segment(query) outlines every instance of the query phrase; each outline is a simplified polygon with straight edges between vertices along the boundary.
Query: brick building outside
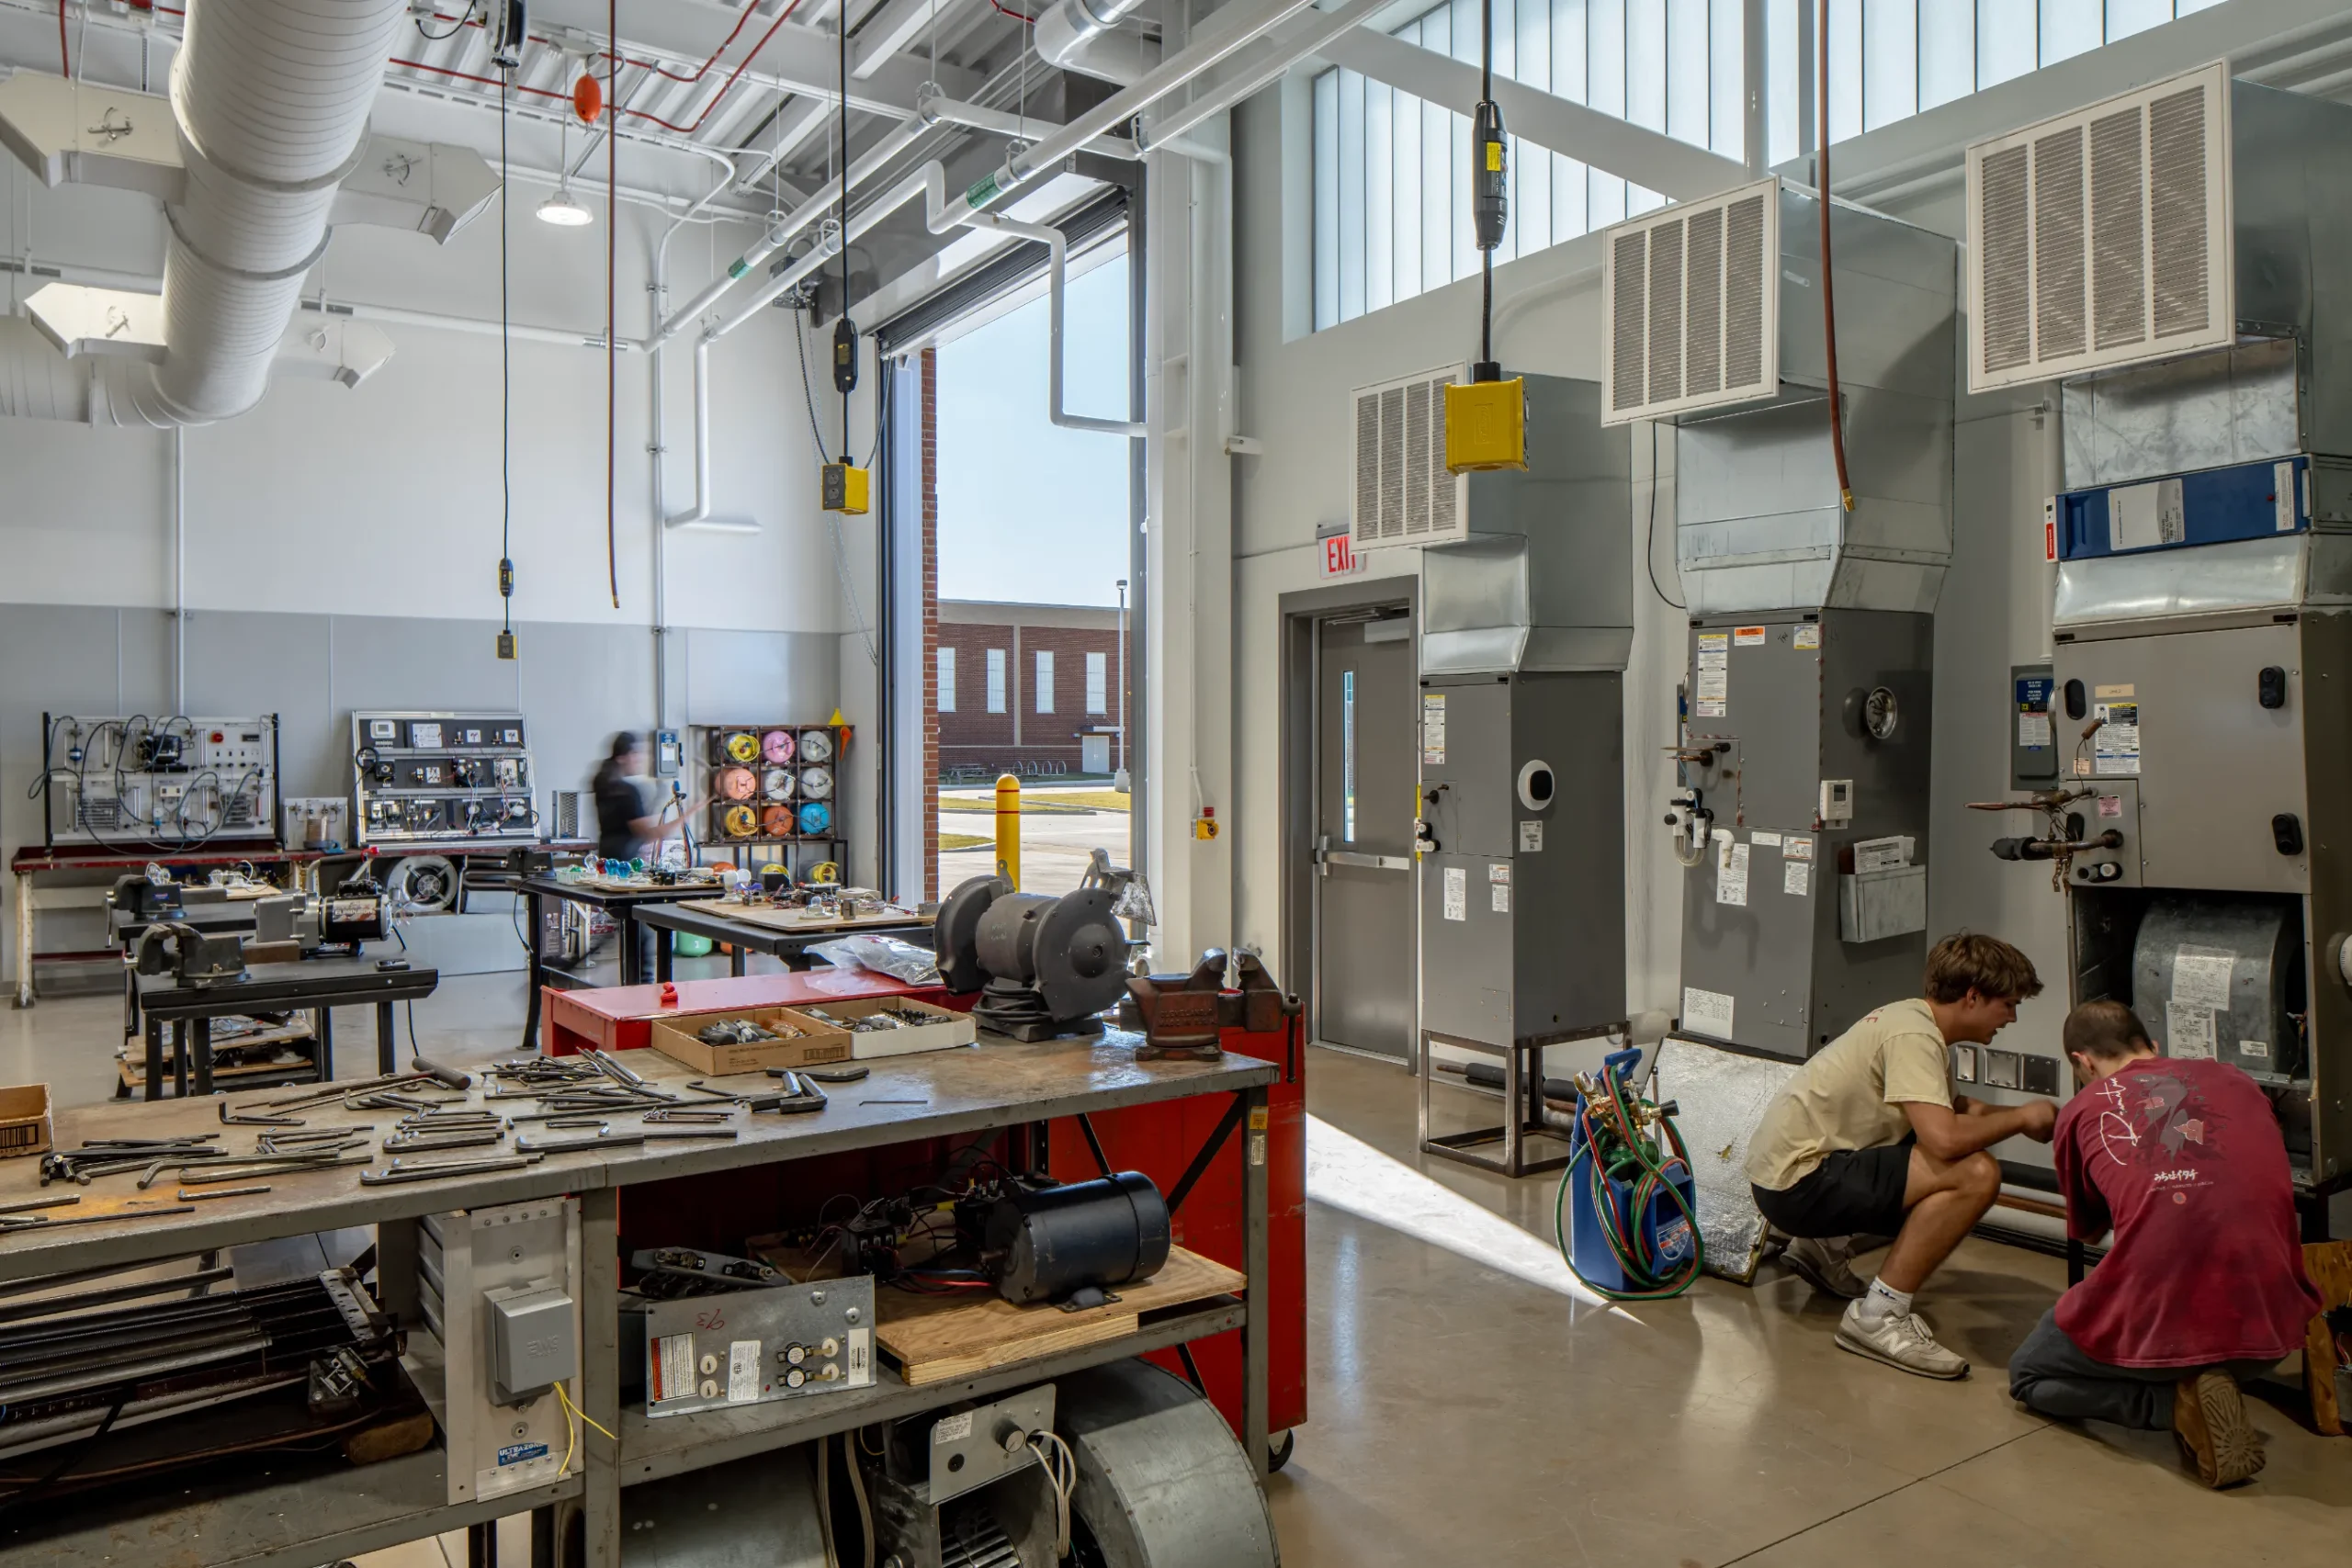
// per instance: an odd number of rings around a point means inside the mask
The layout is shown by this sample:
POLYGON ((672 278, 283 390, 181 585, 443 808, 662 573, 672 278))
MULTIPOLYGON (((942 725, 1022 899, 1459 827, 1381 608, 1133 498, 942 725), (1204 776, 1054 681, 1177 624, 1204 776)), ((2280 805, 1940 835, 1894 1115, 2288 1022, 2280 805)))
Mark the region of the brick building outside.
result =
POLYGON ((1125 761, 1118 736, 1124 669, 1119 651, 1119 611, 1107 607, 944 600, 939 601, 934 673, 937 684, 938 765, 944 778, 991 778, 1005 771, 1027 776, 1109 774, 1125 761))

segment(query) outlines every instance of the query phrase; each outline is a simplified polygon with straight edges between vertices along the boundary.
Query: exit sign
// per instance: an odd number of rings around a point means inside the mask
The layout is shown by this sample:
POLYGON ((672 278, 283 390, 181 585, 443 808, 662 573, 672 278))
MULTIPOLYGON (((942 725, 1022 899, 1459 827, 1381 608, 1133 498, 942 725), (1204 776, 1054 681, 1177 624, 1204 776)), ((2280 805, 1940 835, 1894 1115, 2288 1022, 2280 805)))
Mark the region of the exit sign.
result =
POLYGON ((1350 535, 1344 531, 1323 537, 1319 542, 1321 548, 1320 575, 1326 579, 1352 575, 1361 569, 1361 560, 1354 551, 1350 535))

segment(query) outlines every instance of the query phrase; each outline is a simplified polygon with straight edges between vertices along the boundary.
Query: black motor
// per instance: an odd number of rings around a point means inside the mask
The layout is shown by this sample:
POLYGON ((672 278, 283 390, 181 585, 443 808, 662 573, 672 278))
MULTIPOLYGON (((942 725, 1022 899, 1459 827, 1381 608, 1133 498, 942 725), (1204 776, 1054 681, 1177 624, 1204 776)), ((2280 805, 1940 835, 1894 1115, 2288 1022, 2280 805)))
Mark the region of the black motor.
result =
POLYGON ((1160 1193, 1147 1176, 1132 1170, 1096 1179, 1035 1190, 1009 1183, 983 1206, 977 1224, 978 1253, 1004 1299, 1018 1304, 1076 1296, 1073 1305, 1100 1304, 1105 1289, 1151 1278, 1166 1264, 1170 1246, 1170 1214, 1160 1193))
POLYGON ((960 885, 941 906, 934 927, 941 981, 954 993, 984 993, 972 1016, 981 1027, 1024 1041, 1042 1041, 1073 1030, 1091 1032, 1102 1028, 1095 1016, 1116 1003, 1124 993, 1129 943, 1115 909, 1119 889, 1094 881, 1059 897, 1017 893, 1003 877, 979 877, 960 885))

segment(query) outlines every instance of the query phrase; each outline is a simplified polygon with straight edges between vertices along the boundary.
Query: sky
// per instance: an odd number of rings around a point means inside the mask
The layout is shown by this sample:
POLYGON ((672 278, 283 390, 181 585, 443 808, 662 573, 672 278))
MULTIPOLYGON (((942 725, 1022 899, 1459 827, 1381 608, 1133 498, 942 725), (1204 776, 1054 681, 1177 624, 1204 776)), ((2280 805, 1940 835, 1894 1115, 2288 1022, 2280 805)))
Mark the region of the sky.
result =
MULTIPOLYGON (((939 507, 939 592, 942 598, 1107 605, 1118 603, 1116 582, 1128 575, 1129 443, 1121 436, 1057 428, 1047 417, 1047 300, 1042 297, 940 348, 937 442, 939 507)), ((1127 415, 1128 264, 1124 255, 1069 281, 1066 305, 1066 408, 1070 412, 1116 418, 1127 415)))

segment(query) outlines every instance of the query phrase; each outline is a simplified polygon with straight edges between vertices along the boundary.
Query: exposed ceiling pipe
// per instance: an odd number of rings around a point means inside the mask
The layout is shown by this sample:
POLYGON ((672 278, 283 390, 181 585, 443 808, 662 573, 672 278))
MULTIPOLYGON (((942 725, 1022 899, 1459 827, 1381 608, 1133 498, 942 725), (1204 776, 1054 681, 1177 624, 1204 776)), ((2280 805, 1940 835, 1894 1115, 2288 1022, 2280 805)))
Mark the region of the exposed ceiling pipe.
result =
POLYGON ((1312 0, 1236 0, 1209 17, 1187 46, 1129 85, 1029 147, 1011 151, 999 169, 967 188, 962 199, 972 210, 982 209, 1055 165, 1116 124, 1140 113, 1234 54, 1289 16, 1307 7, 1312 0))
MULTIPOLYGON (((1053 123, 996 108, 941 97, 925 96, 920 107, 936 122, 985 130, 1025 140, 1060 129, 1053 123)), ((1089 141, 1082 151, 1132 161, 1141 155, 1135 143, 1126 138, 1106 134, 1089 141)))
POLYGON ((1067 240, 1063 231, 1054 226, 1031 223, 991 213, 979 215, 971 220, 971 226, 991 228, 1006 233, 1046 243, 1048 248, 1049 351, 1049 420, 1058 427, 1132 437, 1147 435, 1149 427, 1143 422, 1070 414, 1065 411, 1064 336, 1067 240))
POLYGON ((712 340, 707 337, 695 344, 693 361, 694 413, 695 503, 687 511, 663 517, 665 529, 696 529, 713 532, 757 534, 761 525, 749 519, 716 519, 711 516, 711 470, 709 355, 712 340))
POLYGON ((1390 7, 1394 0, 1349 0, 1344 6, 1285 21, 1280 28, 1272 49, 1244 65, 1235 75, 1182 104, 1159 104, 1151 119, 1138 126, 1136 142, 1145 152, 1159 151, 1162 144, 1250 96, 1338 37, 1390 7))
POLYGON ((1036 12, 1032 39, 1038 56, 1048 64, 1123 85, 1134 83, 1161 62, 1159 40, 1146 34, 1140 25, 1125 20, 1143 5, 1143 0, 1053 0, 1036 12))

